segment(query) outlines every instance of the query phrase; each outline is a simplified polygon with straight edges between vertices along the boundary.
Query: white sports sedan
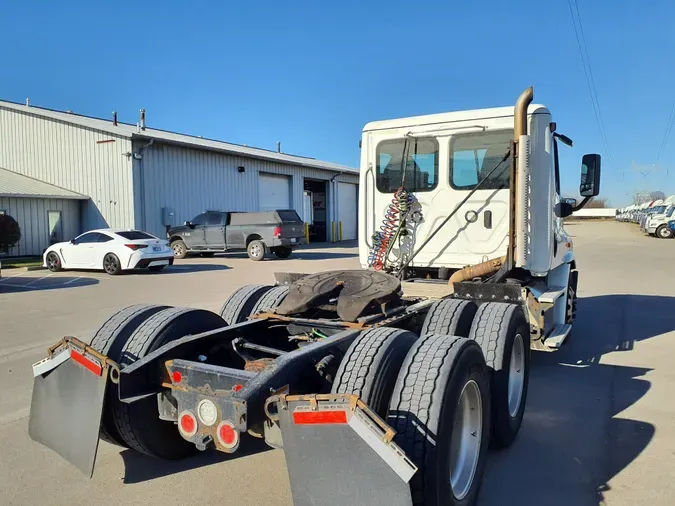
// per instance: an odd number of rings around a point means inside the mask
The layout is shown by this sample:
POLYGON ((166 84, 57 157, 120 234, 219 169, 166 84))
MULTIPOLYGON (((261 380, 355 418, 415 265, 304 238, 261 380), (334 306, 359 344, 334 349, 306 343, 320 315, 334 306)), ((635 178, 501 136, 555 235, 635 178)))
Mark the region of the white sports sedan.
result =
POLYGON ((152 271, 160 271, 165 267, 173 264, 174 255, 166 240, 161 240, 145 232, 137 230, 97 229, 87 232, 68 242, 57 243, 49 247, 43 255, 43 266, 54 272, 64 269, 85 269, 102 270, 111 275, 116 275, 125 270, 147 268, 152 271))

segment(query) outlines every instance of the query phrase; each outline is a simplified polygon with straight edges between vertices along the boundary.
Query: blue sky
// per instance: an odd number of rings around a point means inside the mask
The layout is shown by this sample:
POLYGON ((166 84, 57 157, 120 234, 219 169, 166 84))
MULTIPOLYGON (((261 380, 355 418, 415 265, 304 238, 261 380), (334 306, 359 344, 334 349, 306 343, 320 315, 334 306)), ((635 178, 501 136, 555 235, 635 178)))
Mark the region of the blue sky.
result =
POLYGON ((35 105, 106 117, 115 109, 122 121, 136 123, 140 107, 146 108, 149 126, 273 149, 280 140, 285 151, 358 167, 360 130, 370 120, 512 104, 525 86, 535 85, 535 101, 549 106, 560 131, 576 141, 573 150, 562 146, 563 188, 569 195, 577 192, 581 154, 594 151, 603 154, 602 194, 614 205, 626 204, 635 190, 659 190, 675 194, 675 133, 663 154, 661 168, 644 177, 637 172, 655 163, 675 94, 673 58, 675 51, 675 1, 578 0, 612 159, 606 154, 592 109, 566 0, 531 1, 431 2, 360 1, 140 2, 42 1, 20 2, 0 0, 0 99, 22 102, 28 96, 35 105))

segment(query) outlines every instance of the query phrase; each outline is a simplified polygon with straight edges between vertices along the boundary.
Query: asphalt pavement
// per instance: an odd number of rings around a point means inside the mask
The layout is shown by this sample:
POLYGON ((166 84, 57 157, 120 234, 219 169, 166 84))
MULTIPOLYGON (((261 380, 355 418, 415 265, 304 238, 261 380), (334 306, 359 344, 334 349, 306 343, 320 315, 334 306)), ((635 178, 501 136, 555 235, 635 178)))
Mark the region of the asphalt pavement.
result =
MULTIPOLYGON (((642 236, 634 225, 611 222, 572 222, 565 226, 574 238, 580 276, 578 318, 568 343, 557 353, 534 353, 525 421, 517 441, 510 449, 490 453, 479 505, 672 505, 675 487, 671 478, 675 473, 675 369, 672 365, 675 348, 675 242, 642 236)), ((250 282, 270 283, 274 271, 310 272, 359 267, 355 246, 300 250, 290 260, 272 260, 254 264, 241 254, 187 260, 160 274, 140 273, 111 278, 100 273, 3 272, 0 287, 0 505, 129 504, 205 504, 290 506, 292 502, 283 453, 252 440, 233 456, 209 452, 181 462, 160 462, 101 442, 94 479, 87 480, 58 456, 27 438, 27 426, 32 384, 31 364, 44 357, 45 348, 67 334, 88 339, 110 314, 133 303, 152 302, 217 310, 231 291, 250 282)))

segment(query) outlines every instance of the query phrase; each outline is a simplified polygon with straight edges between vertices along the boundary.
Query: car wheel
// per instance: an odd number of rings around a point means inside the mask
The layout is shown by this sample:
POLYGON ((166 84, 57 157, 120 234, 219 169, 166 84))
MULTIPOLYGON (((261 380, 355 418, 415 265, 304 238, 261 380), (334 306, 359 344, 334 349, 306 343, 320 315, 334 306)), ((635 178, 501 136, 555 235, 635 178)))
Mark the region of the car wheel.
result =
POLYGON ((673 236, 673 232, 669 227, 667 224, 664 224, 659 227, 656 232, 656 236, 663 239, 667 239, 672 237, 673 236))
POLYGON ((281 259, 285 259, 290 257, 292 253, 292 248, 288 247, 278 247, 274 249, 274 255, 281 259))
POLYGON ((52 272, 57 272, 62 270, 62 266, 60 258, 58 254, 54 252, 50 252, 47 256, 46 261, 47 268, 52 272))
POLYGON ((166 266, 164 265, 155 265, 157 266, 152 266, 148 267, 148 270, 152 272, 158 272, 163 270, 166 266))
POLYGON ((187 249, 185 243, 181 240, 177 240, 171 243, 171 245, 174 253, 174 257, 178 259, 184 259, 187 255, 187 249))
POLYGON ((120 274, 122 270, 121 265, 119 258, 115 254, 109 253, 104 257, 103 264, 103 268, 106 273, 110 275, 116 275, 120 274))
POLYGON ((247 248, 247 252, 250 259, 254 261, 259 261, 264 259, 265 253, 265 246, 263 242, 259 240, 253 240, 248 244, 247 248))

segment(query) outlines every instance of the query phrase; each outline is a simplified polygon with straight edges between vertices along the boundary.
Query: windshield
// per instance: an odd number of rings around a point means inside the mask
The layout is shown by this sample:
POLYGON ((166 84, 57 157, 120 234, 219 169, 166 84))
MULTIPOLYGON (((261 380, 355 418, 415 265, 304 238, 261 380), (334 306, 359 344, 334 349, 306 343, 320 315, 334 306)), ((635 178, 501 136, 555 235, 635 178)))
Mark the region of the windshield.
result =
POLYGON ((408 138, 407 155, 405 166, 405 180, 403 176, 402 162, 405 143, 405 139, 386 140, 378 144, 377 148, 376 187, 382 193, 393 193, 403 185, 408 191, 417 192, 427 192, 432 190, 437 186, 438 178, 438 141, 434 138, 408 138))
POLYGON ((664 212, 665 210, 665 206, 658 206, 651 209, 650 210, 651 213, 654 214, 660 214, 664 212))

